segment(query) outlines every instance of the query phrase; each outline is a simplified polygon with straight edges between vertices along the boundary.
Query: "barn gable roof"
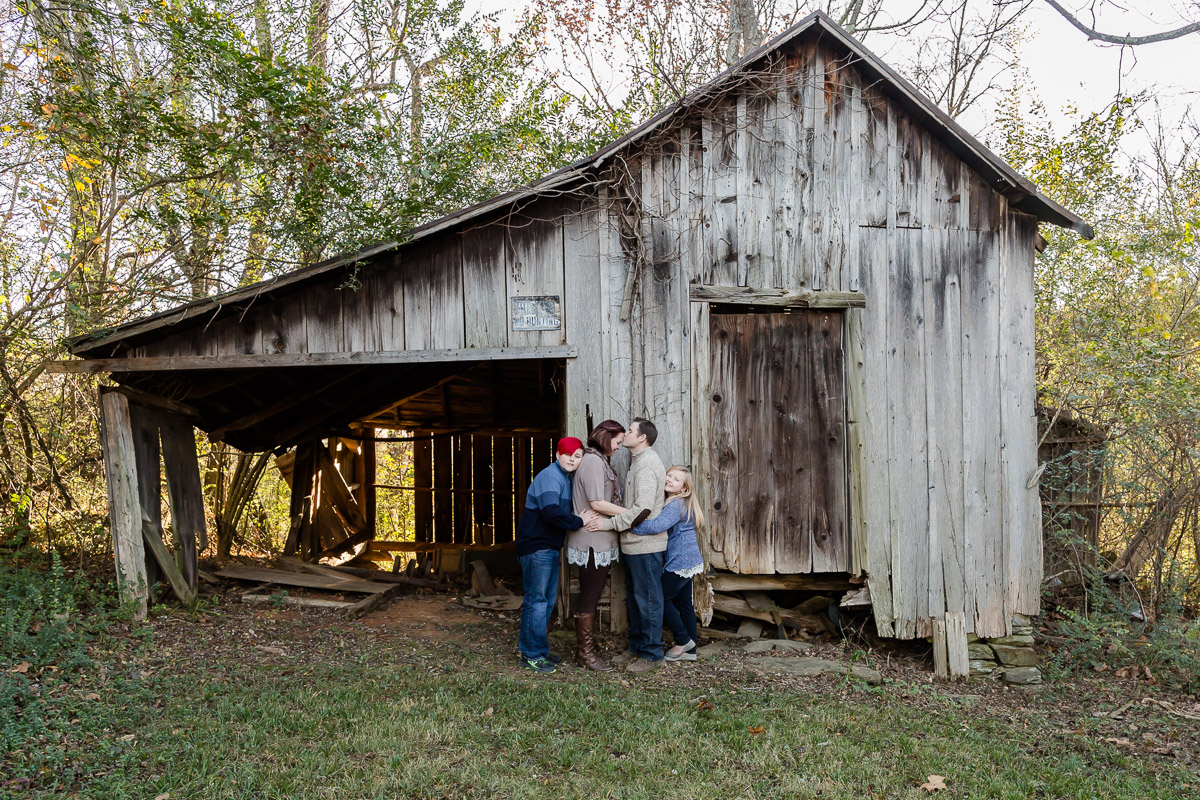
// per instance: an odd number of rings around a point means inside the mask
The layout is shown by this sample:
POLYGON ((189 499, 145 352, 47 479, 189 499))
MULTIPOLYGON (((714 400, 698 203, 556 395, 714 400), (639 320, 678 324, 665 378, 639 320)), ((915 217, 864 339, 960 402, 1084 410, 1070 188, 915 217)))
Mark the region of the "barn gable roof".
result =
POLYGON ((803 36, 827 36, 852 54, 855 65, 876 81, 876 87, 897 101, 953 153, 981 175, 990 187, 1006 197, 1014 208, 1046 222, 1076 231, 1085 238, 1093 238, 1093 230, 1081 217, 1039 192, 1036 186, 976 139, 921 92, 822 11, 810 13, 787 30, 746 55, 720 75, 602 149, 535 182, 494 197, 411 229, 400 240, 380 243, 350 254, 342 255, 240 289, 196 301, 106 330, 80 336, 68 342, 72 354, 91 355, 164 326, 169 326, 306 281, 444 231, 483 216, 551 192, 564 192, 586 181, 613 156, 641 142, 671 122, 692 111, 700 101, 733 86, 763 60, 803 36))

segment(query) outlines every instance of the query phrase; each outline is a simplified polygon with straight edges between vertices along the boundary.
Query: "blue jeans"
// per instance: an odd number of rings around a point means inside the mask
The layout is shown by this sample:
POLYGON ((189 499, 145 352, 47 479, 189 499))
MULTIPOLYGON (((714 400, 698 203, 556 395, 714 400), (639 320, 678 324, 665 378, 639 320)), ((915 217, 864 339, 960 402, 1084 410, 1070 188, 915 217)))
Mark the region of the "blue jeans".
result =
POLYGON ((653 661, 663 660, 664 654, 664 644, 661 639, 663 620, 663 596, 662 577, 665 552, 643 554, 621 554, 627 577, 627 601, 629 612, 629 625, 630 651, 643 659, 653 661))
POLYGON ((545 549, 518 557, 522 569, 523 601, 518 646, 523 657, 532 660, 546 657, 549 653, 547 628, 555 605, 560 565, 560 554, 559 550, 545 549))
POLYGON ((697 622, 694 610, 693 597, 693 581, 691 577, 684 578, 671 572, 663 572, 662 579, 664 602, 664 619, 673 636, 676 645, 682 646, 689 641, 697 642, 697 622))

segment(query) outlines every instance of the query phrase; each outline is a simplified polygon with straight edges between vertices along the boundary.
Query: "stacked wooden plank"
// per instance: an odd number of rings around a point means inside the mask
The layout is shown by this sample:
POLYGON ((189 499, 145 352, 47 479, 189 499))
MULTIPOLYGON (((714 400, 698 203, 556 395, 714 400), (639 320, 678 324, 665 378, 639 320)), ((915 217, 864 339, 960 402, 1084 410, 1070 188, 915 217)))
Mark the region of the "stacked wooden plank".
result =
POLYGON ((774 630, 784 637, 789 630, 803 636, 835 631, 835 625, 824 609, 838 604, 840 597, 857 595, 863 584, 854 582, 849 576, 840 574, 778 575, 742 575, 718 571, 708 578, 713 591, 712 608, 719 615, 737 625, 739 633, 755 638, 765 630, 774 630), (811 596, 798 601, 798 591, 811 596))
POLYGON ((343 609, 351 618, 360 616, 378 607, 381 603, 395 595, 407 585, 424 586, 437 585, 434 582, 381 572, 367 577, 373 571, 321 565, 286 559, 282 562, 289 570, 239 566, 226 567, 216 572, 217 576, 243 581, 255 582, 258 586, 242 595, 243 602, 273 602, 277 597, 263 591, 268 587, 296 587, 348 594, 365 594, 365 598, 355 601, 342 601, 316 597, 282 597, 284 604, 343 609))

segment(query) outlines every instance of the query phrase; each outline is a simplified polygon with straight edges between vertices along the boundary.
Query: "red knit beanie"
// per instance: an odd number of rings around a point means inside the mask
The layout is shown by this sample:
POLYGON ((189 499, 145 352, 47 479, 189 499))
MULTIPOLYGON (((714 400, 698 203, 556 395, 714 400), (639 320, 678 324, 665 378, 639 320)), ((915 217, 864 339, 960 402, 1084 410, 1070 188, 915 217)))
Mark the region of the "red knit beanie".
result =
POLYGON ((563 437, 557 443, 556 450, 556 454, 562 455, 563 454, 570 455, 579 450, 582 450, 584 446, 582 441, 575 437, 563 437))

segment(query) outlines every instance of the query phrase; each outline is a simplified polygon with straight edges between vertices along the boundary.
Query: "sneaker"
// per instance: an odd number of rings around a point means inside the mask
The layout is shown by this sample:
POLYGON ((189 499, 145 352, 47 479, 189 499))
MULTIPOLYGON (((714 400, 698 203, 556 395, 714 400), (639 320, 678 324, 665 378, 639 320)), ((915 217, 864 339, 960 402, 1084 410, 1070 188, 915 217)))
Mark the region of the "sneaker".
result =
POLYGON ((638 674, 649 672, 659 669, 662 665, 663 661, 659 660, 653 661, 638 657, 624 669, 626 672, 638 674))
POLYGON ((665 661, 673 662, 686 661, 697 661, 696 645, 694 641, 690 640, 682 645, 677 645, 668 650, 664 657, 665 661))
POLYGON ((548 653, 545 657, 545 660, 551 663, 551 664, 558 665, 562 663, 562 658, 559 656, 552 653, 548 653))
POLYGON ((609 660, 611 664, 619 666, 633 662, 637 657, 633 652, 626 650, 609 660))
POLYGON ((545 658, 530 659, 522 657, 522 666, 526 669, 542 674, 551 674, 556 672, 556 665, 545 658))

